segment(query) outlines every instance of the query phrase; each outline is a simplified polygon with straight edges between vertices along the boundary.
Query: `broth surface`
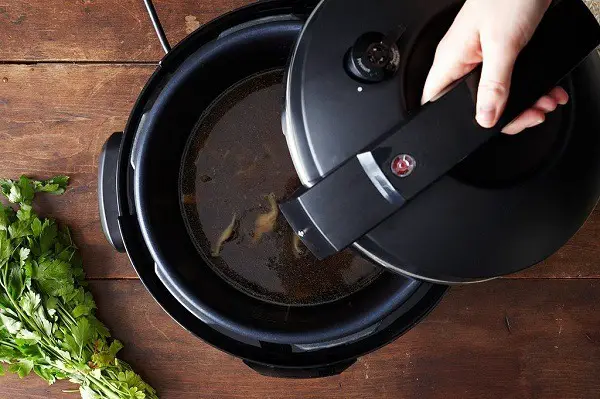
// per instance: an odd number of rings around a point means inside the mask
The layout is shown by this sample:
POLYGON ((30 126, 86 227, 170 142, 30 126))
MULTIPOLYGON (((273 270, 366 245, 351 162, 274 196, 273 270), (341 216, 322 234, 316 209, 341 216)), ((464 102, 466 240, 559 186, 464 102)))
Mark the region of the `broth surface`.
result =
POLYGON ((279 203, 301 186, 292 163, 281 127, 281 108, 284 95, 283 71, 277 70, 250 77, 231 88, 213 103, 200 119, 186 149, 181 172, 181 191, 182 208, 188 229, 199 251, 216 273, 238 289, 258 299, 285 305, 316 305, 341 299, 365 287, 381 274, 382 270, 349 250, 323 261, 318 261, 298 240, 284 218, 268 199, 272 197, 279 203), (217 245, 220 239, 227 239, 221 246, 217 245))

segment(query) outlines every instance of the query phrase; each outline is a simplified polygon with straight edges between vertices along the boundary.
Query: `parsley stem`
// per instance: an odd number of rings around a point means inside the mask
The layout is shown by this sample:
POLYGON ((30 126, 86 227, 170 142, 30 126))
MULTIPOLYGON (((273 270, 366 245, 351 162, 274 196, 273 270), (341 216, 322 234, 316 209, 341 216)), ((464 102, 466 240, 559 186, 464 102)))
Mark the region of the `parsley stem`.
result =
POLYGON ((113 399, 121 399, 120 391, 113 386, 109 383, 105 383, 91 375, 85 377, 90 381, 94 383, 108 398, 113 399))
POLYGON ((57 309, 61 314, 65 320, 73 324, 76 324, 76 321, 74 317, 65 309, 63 303, 62 305, 62 301, 58 301, 57 305, 58 305, 57 309))
POLYGON ((0 341, 0 345, 6 346, 11 348, 12 349, 17 349, 18 351, 18 347, 14 344, 10 342, 6 341, 0 341))

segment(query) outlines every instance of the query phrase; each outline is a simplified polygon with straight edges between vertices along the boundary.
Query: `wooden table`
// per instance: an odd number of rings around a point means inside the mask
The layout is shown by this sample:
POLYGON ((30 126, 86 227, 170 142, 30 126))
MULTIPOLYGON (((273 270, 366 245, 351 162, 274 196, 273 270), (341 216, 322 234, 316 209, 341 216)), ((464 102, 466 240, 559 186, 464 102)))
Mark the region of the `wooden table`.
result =
MULTIPOLYGON (((159 391, 162 398, 477 398, 600 398, 600 211, 596 211, 576 237, 547 262, 518 275, 478 285, 453 288, 438 308, 419 326, 394 343, 362 359, 343 375, 320 380, 292 381, 264 378, 247 369, 241 362, 201 342, 182 329, 165 314, 144 289, 125 255, 118 254, 107 244, 101 232, 97 209, 96 181, 98 155, 107 136, 123 128, 136 97, 162 54, 141 0, 0 0, 0 177, 16 177, 23 173, 43 177, 59 173, 72 176, 72 186, 64 197, 42 198, 39 210, 71 225, 84 257, 88 276, 99 307, 99 315, 126 347, 121 355, 159 391)), ((222 13, 249 2, 245 0, 158 0, 156 6, 172 44, 203 23, 222 13)), ((12 375, 0 378, 0 398, 66 398, 78 396, 61 392, 72 386, 65 382, 49 387, 34 375, 22 381, 12 375)), ((599 15, 600 0, 588 1, 599 15)))

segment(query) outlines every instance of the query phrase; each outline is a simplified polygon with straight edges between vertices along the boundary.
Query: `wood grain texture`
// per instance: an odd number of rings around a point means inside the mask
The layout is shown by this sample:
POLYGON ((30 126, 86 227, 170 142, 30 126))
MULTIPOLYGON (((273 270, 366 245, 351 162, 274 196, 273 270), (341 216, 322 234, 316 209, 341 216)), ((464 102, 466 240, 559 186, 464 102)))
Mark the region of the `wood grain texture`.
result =
POLYGON ((62 172, 69 173, 95 173, 98 154, 106 138, 113 132, 123 129, 134 102, 150 74, 154 71, 155 66, 125 65, 103 65, 40 64, 36 65, 0 65, 0 105, 1 109, 0 128, 2 167, 7 169, 43 171, 50 173, 62 172))
MULTIPOLYGON (((598 361, 600 354, 600 281, 510 281, 505 280, 452 289, 442 303, 425 321, 396 342, 364 358, 342 375, 321 380, 299 381, 281 380, 262 377, 249 370, 239 361, 199 341, 172 321, 150 297, 138 281, 111 281, 93 282, 92 288, 99 306, 101 318, 107 321, 114 335, 125 342, 123 357, 157 388, 162 399, 213 398, 395 398, 455 398, 460 399, 509 398, 595 398, 600 396, 598 380, 598 361)), ((66 382, 49 388, 35 376, 22 381, 12 377, 0 378, 0 398, 71 398, 60 391, 71 386, 66 382)))
MULTIPOLYGON (((101 231, 97 208, 97 162, 103 143, 111 133, 123 129, 133 104, 145 82, 155 68, 150 65, 97 65, 40 64, 36 65, 0 65, 0 177, 17 177, 23 173, 44 178, 58 173, 72 176, 71 188, 64 197, 40 197, 40 212, 57 218, 71 226, 84 255, 89 278, 135 278, 136 274, 125 256, 116 253, 107 243, 101 231)), ((600 275, 600 210, 596 211, 584 227, 564 248, 546 262, 510 278, 594 278, 600 275)))
MULTIPOLYGON (((130 61, 157 61, 164 55, 161 49, 147 14, 142 0, 52 0, 36 1, 12 0, 0 3, 0 60, 9 61, 111 61, 115 60, 130 61)), ((173 1, 155 0, 155 6, 171 44, 174 45, 194 29, 222 14, 251 2, 250 0, 206 0, 202 1, 186 0, 173 1)))

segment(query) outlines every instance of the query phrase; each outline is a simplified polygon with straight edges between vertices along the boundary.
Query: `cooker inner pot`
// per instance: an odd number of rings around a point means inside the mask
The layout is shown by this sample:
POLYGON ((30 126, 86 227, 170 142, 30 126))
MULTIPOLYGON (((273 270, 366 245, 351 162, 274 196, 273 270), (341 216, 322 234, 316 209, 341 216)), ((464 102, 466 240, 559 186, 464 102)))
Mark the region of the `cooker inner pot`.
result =
POLYGON ((383 270, 349 250, 319 262, 303 245, 279 212, 275 203, 292 194, 301 184, 295 172, 281 129, 281 103, 284 95, 283 70, 277 69, 253 75, 233 86, 213 102, 200 118, 186 148, 181 169, 181 204, 186 226, 198 250, 213 270, 234 287, 255 298, 283 305, 314 305, 339 300, 369 285, 383 270))
MULTIPOLYGON (((388 326, 387 316, 398 321, 402 331, 437 300, 424 299, 425 308, 421 307, 421 299, 433 289, 432 294, 436 299, 440 292, 430 285, 384 271, 381 276, 352 294, 338 300, 309 306, 283 305, 251 296, 224 279, 215 266, 208 264, 206 250, 198 252, 198 246, 190 232, 182 207, 181 169, 186 148, 203 112, 232 87, 252 76, 275 69, 284 69, 302 25, 299 21, 274 21, 255 25, 223 35, 217 40, 206 44, 189 56, 176 69, 166 63, 163 67, 169 77, 145 113, 135 138, 130 161, 134 167, 133 191, 136 213, 145 245, 153 256, 155 273, 170 293, 192 314, 215 329, 239 340, 243 339, 256 344, 311 344, 351 337, 365 330, 388 326)), ((234 216, 228 213, 223 217, 223 225, 215 226, 215 231, 222 231, 234 216)), ((277 132, 267 144, 284 138, 279 126, 277 132)), ((247 146, 252 146, 252 137, 235 138, 247 146)), ((261 207, 269 206, 264 198, 258 197, 261 207)), ((244 196, 244 192, 232 192, 233 196, 244 196)), ((280 102, 276 108, 279 117, 280 102)))

